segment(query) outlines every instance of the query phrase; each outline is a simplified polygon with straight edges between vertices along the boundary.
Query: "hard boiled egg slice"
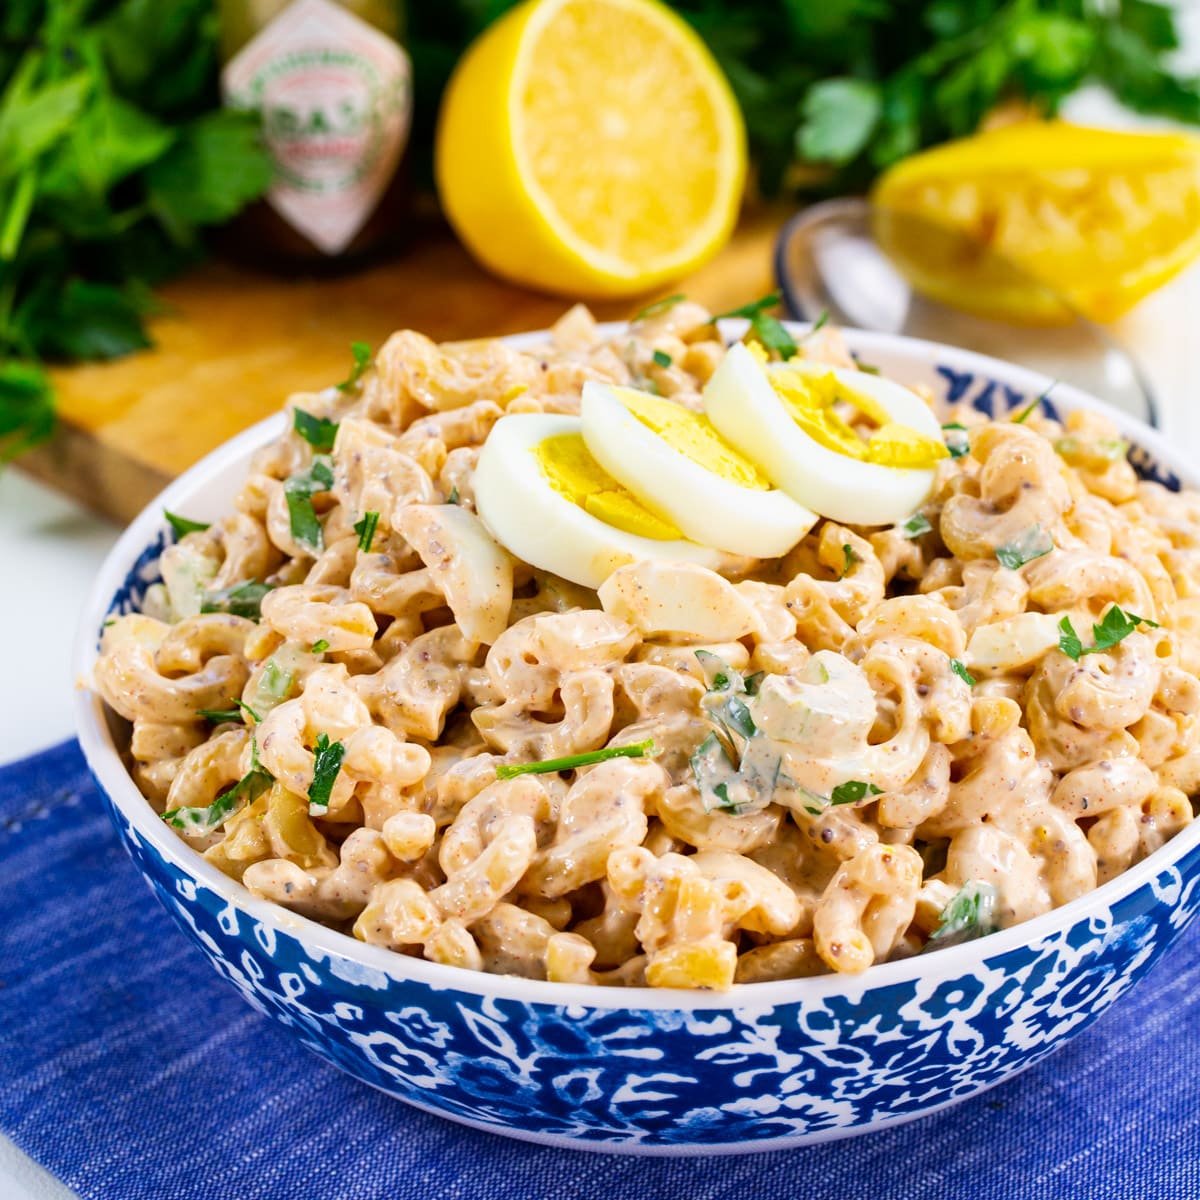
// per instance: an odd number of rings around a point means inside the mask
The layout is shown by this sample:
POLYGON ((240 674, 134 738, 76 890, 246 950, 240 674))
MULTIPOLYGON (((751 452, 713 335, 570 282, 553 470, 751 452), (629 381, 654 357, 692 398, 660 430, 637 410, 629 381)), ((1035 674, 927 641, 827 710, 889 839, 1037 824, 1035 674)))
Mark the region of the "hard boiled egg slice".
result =
POLYGON ((908 518, 928 497, 933 485, 936 462, 948 456, 937 419, 916 393, 880 376, 798 360, 764 365, 746 345, 732 346, 704 389, 705 412, 721 435, 796 501, 836 521, 861 525, 886 525, 908 518), (853 415, 848 421, 837 406, 848 406, 853 415))
POLYGON ((618 566, 649 559, 695 562, 715 569, 724 558, 718 551, 683 539, 679 529, 660 518, 604 471, 587 450, 578 417, 546 414, 519 414, 503 417, 492 429, 480 453, 473 479, 477 512, 494 538, 513 554, 529 564, 595 590, 618 566))
POLYGON ((598 463, 650 510, 693 541, 732 553, 760 557, 780 557, 793 547, 815 523, 818 516, 772 486, 767 476, 723 439, 707 417, 673 401, 630 388, 590 381, 584 383, 582 399, 582 431, 587 447, 598 463))

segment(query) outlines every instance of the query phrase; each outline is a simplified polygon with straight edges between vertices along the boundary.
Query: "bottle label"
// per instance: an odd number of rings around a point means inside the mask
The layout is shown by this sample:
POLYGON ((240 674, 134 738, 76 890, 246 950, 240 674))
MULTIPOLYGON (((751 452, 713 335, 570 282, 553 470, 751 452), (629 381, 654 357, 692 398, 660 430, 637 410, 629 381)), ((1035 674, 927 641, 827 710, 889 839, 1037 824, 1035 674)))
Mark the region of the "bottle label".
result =
POLYGON ((411 64, 403 49, 393 40, 331 0, 295 0, 232 58, 222 73, 222 89, 227 106, 261 111, 265 139, 276 165, 276 179, 266 199, 279 214, 324 253, 334 256, 344 250, 368 219, 391 180, 407 143, 412 115, 411 64))

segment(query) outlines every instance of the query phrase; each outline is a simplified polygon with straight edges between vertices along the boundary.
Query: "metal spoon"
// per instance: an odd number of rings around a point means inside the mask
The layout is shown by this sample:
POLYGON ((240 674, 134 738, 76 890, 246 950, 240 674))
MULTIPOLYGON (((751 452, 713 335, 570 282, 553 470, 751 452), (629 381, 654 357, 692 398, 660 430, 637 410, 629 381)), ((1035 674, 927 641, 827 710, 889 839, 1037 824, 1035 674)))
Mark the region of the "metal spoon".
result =
MULTIPOLYGON (((1158 407, 1145 373, 1132 355, 1101 326, 1077 314, 1070 324, 1050 328, 1014 325, 966 313, 916 293, 871 234, 871 209, 864 199, 850 198, 822 202, 801 211, 785 225, 776 244, 775 273, 789 316, 810 321, 826 310, 835 324, 941 341, 1016 362, 1074 385, 1157 427, 1158 407)), ((919 245, 922 238, 945 254, 948 238, 961 240, 963 256, 979 261, 981 254, 992 256, 987 268, 1048 295, 1052 291, 1012 262, 981 248, 966 235, 924 225, 917 219, 891 214, 888 219, 914 222, 905 239, 919 245)))

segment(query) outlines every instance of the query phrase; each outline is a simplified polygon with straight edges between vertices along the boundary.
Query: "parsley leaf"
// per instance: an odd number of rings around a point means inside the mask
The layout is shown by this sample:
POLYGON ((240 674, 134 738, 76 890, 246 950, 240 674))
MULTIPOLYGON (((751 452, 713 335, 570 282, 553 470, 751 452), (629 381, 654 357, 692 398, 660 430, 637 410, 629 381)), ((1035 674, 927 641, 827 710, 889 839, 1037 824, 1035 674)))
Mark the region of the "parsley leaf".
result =
POLYGON ((856 803, 867 797, 882 794, 882 790, 873 784, 868 782, 857 780, 850 780, 838 785, 832 790, 829 803, 834 806, 856 803))
POLYGON ((293 429, 318 452, 325 453, 332 451, 339 423, 325 418, 316 417, 299 407, 293 409, 293 429))
POLYGON ((640 310, 631 318, 631 322, 637 322, 662 314, 685 299, 684 293, 676 293, 651 303, 640 310))
POLYGON ((354 524, 353 529, 358 535, 358 545, 363 552, 370 553, 380 517, 380 513, 376 511, 368 511, 354 524))
POLYGON ((850 571, 853 566, 860 561, 859 556, 850 544, 843 544, 842 548, 844 561, 842 576, 843 579, 850 571))
POLYGON ((1049 533, 1039 524, 1035 524, 1010 542, 996 548, 995 555, 1000 564, 1007 569, 1016 570, 1027 563, 1050 553, 1054 548, 1054 543, 1049 533))
POLYGON ((496 769, 497 780, 507 780, 526 774, 545 774, 568 770, 617 758, 633 758, 652 757, 656 751, 653 740, 649 739, 641 742, 629 745, 610 747, 553 759, 515 764, 500 764, 496 769))
POLYGON ((1076 662, 1084 655, 1107 651, 1121 642, 1143 624, 1151 628, 1159 628, 1158 622, 1126 612, 1114 603, 1099 623, 1093 623, 1093 646, 1084 647, 1069 618, 1065 616, 1058 622, 1060 651, 1076 662))
POLYGON ((924 949, 928 951, 958 944, 991 934, 996 931, 995 912, 998 898, 995 888, 984 882, 970 881, 961 888, 949 902, 940 915, 938 928, 930 937, 924 949))
POLYGON ((182 807, 166 811, 162 815, 162 819, 188 836, 203 836, 217 829, 234 813, 255 800, 273 784, 275 778, 258 763, 256 742, 251 741, 251 769, 242 779, 207 806, 197 807, 182 807))
POLYGON ((288 510, 291 534, 299 544, 315 556, 324 549, 323 530, 312 503, 312 496, 331 489, 334 482, 332 460, 326 455, 317 455, 307 470, 290 476, 284 483, 284 492, 288 510))
POLYGON ((310 811, 314 816, 328 811, 333 786, 340 771, 345 752, 345 745, 342 741, 331 742, 327 734, 323 732, 318 735, 314 748, 314 766, 313 777, 308 793, 310 811))
POLYGON ((671 366, 673 361, 671 356, 662 350, 654 349, 652 356, 653 362, 658 366, 662 368, 667 368, 671 366))
POLYGON ((272 585, 252 580, 238 583, 217 591, 206 592, 201 599, 201 613, 225 613, 257 621, 261 620, 261 603, 264 596, 272 589, 272 585))
POLYGON ((164 509, 164 516, 174 532, 177 540, 192 532, 202 532, 210 528, 210 523, 196 521, 174 514, 168 510, 164 509))
POLYGON ((240 700, 234 700, 232 708, 221 710, 210 710, 204 709, 198 710, 197 715, 215 723, 234 722, 244 722, 244 716, 249 715, 255 722, 261 722, 261 718, 255 710, 240 700))
POLYGON ((960 423, 954 422, 942 425, 945 443, 952 459, 958 459, 968 454, 970 450, 969 439, 969 432, 965 426, 960 423))
POLYGON ((345 392, 351 391, 356 387, 371 364, 372 356, 372 349, 369 344, 362 342, 353 342, 350 347, 353 360, 353 365, 348 377, 336 385, 339 390, 345 392))
POLYGON ((461 501, 459 491, 456 485, 452 485, 450 492, 447 498, 447 503, 455 505, 460 505, 461 501))
POLYGON ((801 109, 802 122, 796 132, 796 148, 800 157, 816 162, 827 162, 840 165, 848 163, 860 154, 873 135, 882 115, 882 95, 878 83, 854 78, 831 78, 817 83, 808 90, 801 109))
POLYGON ((977 682, 977 680, 962 661, 953 657, 950 661, 952 671, 969 686, 974 686, 977 682))
POLYGON ((900 526, 900 530, 906 538, 915 539, 932 532, 933 527, 926 515, 918 511, 900 526))
MULTIPOLYGON (((714 320, 739 317, 750 319, 750 332, 768 351, 777 353, 785 362, 798 353, 797 344, 785 327, 778 319, 770 315, 767 310, 778 307, 781 302, 780 294, 775 292, 739 307, 717 315, 714 320)), ((815 324, 811 332, 815 332, 820 324, 815 324)))

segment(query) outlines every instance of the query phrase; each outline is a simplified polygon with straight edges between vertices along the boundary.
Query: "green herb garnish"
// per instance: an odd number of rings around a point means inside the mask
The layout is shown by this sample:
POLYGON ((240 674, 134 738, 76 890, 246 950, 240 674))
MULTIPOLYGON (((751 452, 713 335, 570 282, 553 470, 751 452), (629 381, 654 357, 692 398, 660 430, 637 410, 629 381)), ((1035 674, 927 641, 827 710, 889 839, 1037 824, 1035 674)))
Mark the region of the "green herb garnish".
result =
POLYGON ((327 453, 332 451, 340 423, 324 418, 315 416, 298 407, 293 409, 293 429, 318 452, 327 453))
POLYGON ((312 502, 312 496, 331 489, 334 482, 332 461, 327 455, 317 455, 307 470, 290 476, 284 483, 284 490, 289 516, 291 534, 298 543, 315 556, 324 549, 323 531, 312 502))
POLYGON ((933 526, 923 512, 916 512, 900 526, 900 530, 906 538, 915 539, 932 532, 933 526))
POLYGON ((995 555, 1002 566, 1011 570, 1016 570, 1027 563, 1050 553, 1054 548, 1054 543, 1049 533, 1036 523, 1012 541, 996 548, 995 555))
POLYGON ((372 545, 380 518, 380 513, 376 511, 368 511, 354 524, 353 529, 358 535, 358 544, 360 549, 366 553, 370 553, 372 545))
POLYGON ((210 528, 210 523, 195 521, 175 514, 164 508, 164 517, 173 529, 177 539, 194 532, 203 532, 210 528))
POLYGON ((1066 458, 1084 458, 1095 457, 1107 461, 1120 461, 1126 458, 1131 445, 1123 439, 1097 439, 1084 442, 1074 435, 1067 435, 1056 440, 1054 446, 1057 453, 1066 458))
MULTIPOLYGON (((749 319, 751 334, 769 351, 777 353, 785 362, 798 353, 798 346, 783 324, 775 317, 769 314, 767 310, 778 307, 781 301, 780 293, 772 293, 758 300, 717 315, 713 320, 740 317, 749 319)), ((819 321, 810 332, 815 332, 823 322, 819 321)))
POLYGON ((251 740, 251 770, 231 788, 206 807, 182 807, 166 811, 162 815, 162 819, 175 828, 193 836, 205 835, 220 827, 234 812, 257 799, 274 781, 274 777, 258 763, 256 742, 251 740))
POLYGON ((961 888, 944 908, 940 916, 938 928, 930 937, 924 949, 928 951, 958 944, 991 934, 996 931, 995 914, 998 898, 995 888, 984 882, 970 881, 961 888))
POLYGON ((945 443, 952 459, 958 459, 968 454, 970 449, 969 442, 969 432, 965 426, 960 423, 954 422, 942 425, 945 443))
POLYGON ((844 578, 850 571, 855 564, 861 561, 859 556, 850 544, 843 544, 842 548, 844 561, 844 565, 841 577, 844 578))
POLYGON ((460 505, 460 494, 457 485, 452 485, 450 492, 447 498, 447 503, 455 505, 460 505))
POLYGON ((372 349, 369 344, 355 341, 351 345, 351 352, 353 360, 353 365, 348 377, 336 385, 339 391, 348 392, 355 388, 370 365, 372 358, 372 349))
POLYGON ((1159 628, 1158 622, 1126 612, 1114 604, 1105 614, 1101 621, 1093 624, 1094 645, 1084 647, 1069 618, 1065 616, 1058 622, 1060 651, 1076 662, 1084 655, 1103 652, 1113 648, 1137 629, 1140 624, 1153 628, 1159 628))
POLYGON ((638 322, 660 314, 667 311, 685 299, 685 295, 681 293, 675 293, 652 303, 641 309, 631 318, 631 322, 638 322))
POLYGON ((656 750, 652 738, 632 745, 610 747, 554 759, 516 764, 501 764, 496 769, 497 780, 506 780, 527 774, 546 774, 559 772, 618 758, 633 758, 652 757, 656 750))
POLYGON ((951 658, 950 663, 952 671, 969 686, 974 686, 977 680, 962 661, 956 658, 951 658))
POLYGON ((234 584, 227 588, 204 593, 201 602, 200 613, 224 613, 257 621, 261 620, 261 605, 263 597, 272 589, 272 585, 254 580, 234 584))
POLYGON ((882 794, 882 789, 869 782, 857 780, 850 780, 838 785, 833 789, 828 802, 834 806, 856 803, 867 797, 882 794))
POLYGON ((324 654, 329 648, 330 644, 328 640, 322 638, 314 642, 310 648, 310 652, 314 654, 324 654))
POLYGON ((671 366, 673 361, 671 356, 662 350, 657 349, 653 351, 652 358, 654 363, 661 368, 667 368, 671 366))
POLYGON ((1012 423, 1023 424, 1033 412, 1037 410, 1057 384, 1056 379, 1038 396, 1027 405, 1015 416, 1011 418, 1012 423))
POLYGON ((256 722, 261 722, 261 717, 249 706, 245 704, 240 700, 233 700, 234 707, 223 710, 198 710, 198 715, 214 723, 239 722, 244 723, 244 716, 248 715, 256 722))
POLYGON ((313 779, 308 791, 310 813, 318 815, 327 811, 330 801, 332 790, 340 769, 345 753, 345 745, 342 741, 331 742, 326 733, 320 733, 315 741, 313 779))

